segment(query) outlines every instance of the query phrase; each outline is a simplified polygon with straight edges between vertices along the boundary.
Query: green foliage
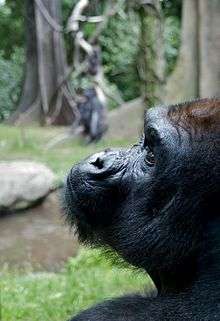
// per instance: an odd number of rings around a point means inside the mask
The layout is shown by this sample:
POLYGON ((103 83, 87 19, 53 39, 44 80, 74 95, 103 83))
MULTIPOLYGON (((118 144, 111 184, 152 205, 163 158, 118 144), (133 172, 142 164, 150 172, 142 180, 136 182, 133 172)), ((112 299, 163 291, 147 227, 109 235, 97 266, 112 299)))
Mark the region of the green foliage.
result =
POLYGON ((5 59, 11 59, 11 55, 12 55, 17 47, 23 47, 25 35, 24 34, 24 1, 10 0, 6 0, 5 4, 0 6, 0 40, 1 38, 0 45, 0 51, 5 59))
POLYGON ((162 0, 162 8, 164 13, 166 17, 174 16, 178 19, 180 20, 181 18, 182 4, 183 0, 162 0))
POLYGON ((21 81, 23 72, 24 52, 22 49, 17 48, 11 56, 11 60, 6 60, 3 56, 3 52, 0 52, 0 120, 6 119, 13 110, 20 94, 21 86, 21 81))
POLYGON ((181 40, 181 35, 180 20, 173 16, 171 16, 165 19, 165 30, 164 34, 165 42, 165 49, 166 69, 166 75, 169 75, 173 70, 175 66, 175 64, 179 51, 181 40))
MULTIPOLYGON (((140 22, 135 12, 131 10, 126 10, 122 5, 116 16, 110 18, 109 22, 99 40, 102 48, 103 56, 103 63, 105 75, 113 94, 119 92, 124 100, 130 100, 140 95, 140 79, 137 69, 139 58, 140 22)), ((22 73, 22 67, 24 59, 25 29, 25 10, 24 1, 10 0, 6 0, 5 4, 0 6, 0 113, 0 120, 7 118, 10 113, 14 110, 15 104, 20 92, 22 73)), ((163 10, 165 17, 165 41, 166 75, 171 73, 175 64, 180 44, 180 21, 182 0, 164 0, 162 3, 163 10)), ((85 13, 89 15, 99 15, 103 13, 103 8, 106 1, 93 0, 85 13)), ((74 6, 79 0, 62 0, 63 23, 65 27, 68 18, 74 6)), ((65 40, 67 51, 68 62, 72 64, 73 52, 73 42, 72 35, 65 35, 65 40)), ((75 89, 79 86, 88 87, 90 83, 87 76, 83 76, 80 80, 73 80, 72 84, 75 89)), ((92 34, 95 25, 90 23, 84 23, 84 33, 88 37, 92 34)), ((110 101, 110 108, 115 107, 115 101, 110 101)))
POLYGON ((139 29, 139 23, 137 17, 134 13, 126 14, 124 12, 124 15, 113 17, 110 21, 100 40, 103 50, 103 58, 104 70, 110 82, 115 83, 123 95, 125 100, 128 100, 136 97, 140 94, 136 61, 138 51, 139 29))
POLYGON ((64 23, 66 22, 68 18, 71 13, 71 11, 78 1, 79 0, 62 0, 62 11, 63 15, 64 23))

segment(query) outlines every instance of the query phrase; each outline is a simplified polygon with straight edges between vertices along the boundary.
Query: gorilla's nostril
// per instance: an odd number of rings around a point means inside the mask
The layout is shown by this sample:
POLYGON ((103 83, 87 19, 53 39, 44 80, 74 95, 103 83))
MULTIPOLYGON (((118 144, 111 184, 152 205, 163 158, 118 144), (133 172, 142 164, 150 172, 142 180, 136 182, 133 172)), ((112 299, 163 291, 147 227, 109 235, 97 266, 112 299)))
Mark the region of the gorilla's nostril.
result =
POLYGON ((91 164, 98 168, 99 169, 103 169, 104 165, 104 161, 99 157, 98 156, 96 160, 91 162, 91 164))

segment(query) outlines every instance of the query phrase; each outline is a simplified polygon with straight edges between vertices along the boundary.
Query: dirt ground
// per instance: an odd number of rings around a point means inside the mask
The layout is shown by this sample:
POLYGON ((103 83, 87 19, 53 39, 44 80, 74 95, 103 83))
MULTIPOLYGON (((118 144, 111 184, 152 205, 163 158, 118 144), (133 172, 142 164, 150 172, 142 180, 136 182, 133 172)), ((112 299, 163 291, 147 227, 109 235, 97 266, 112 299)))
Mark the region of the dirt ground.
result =
POLYGON ((65 225, 64 219, 60 210, 58 192, 54 192, 48 196, 48 197, 42 204, 30 209, 16 213, 9 213, 1 217, 0 232, 0 264, 2 267, 5 263, 10 266, 21 268, 30 266, 35 270, 42 270, 55 271, 60 270, 69 257, 73 256, 77 253, 78 243, 72 232, 70 233, 69 227, 65 225))

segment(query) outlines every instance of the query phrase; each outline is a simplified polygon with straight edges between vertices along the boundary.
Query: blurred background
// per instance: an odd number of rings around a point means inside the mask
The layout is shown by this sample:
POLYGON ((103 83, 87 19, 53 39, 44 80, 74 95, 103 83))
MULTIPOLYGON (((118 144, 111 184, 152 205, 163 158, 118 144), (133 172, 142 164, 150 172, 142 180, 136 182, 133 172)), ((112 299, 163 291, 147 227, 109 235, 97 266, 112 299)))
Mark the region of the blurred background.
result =
POLYGON ((134 290, 142 291, 153 286, 147 277, 116 265, 106 260, 104 254, 97 250, 93 251, 79 247, 76 235, 66 226, 60 203, 60 194, 66 174, 73 164, 90 154, 110 146, 114 147, 131 145, 137 140, 142 130, 144 110, 159 104, 169 104, 201 97, 219 96, 220 80, 220 0, 27 0, 23 1, 9 0, 0 0, 0 211, 0 257, 1 297, 0 320, 47 321, 65 320, 82 308, 100 300, 134 290))

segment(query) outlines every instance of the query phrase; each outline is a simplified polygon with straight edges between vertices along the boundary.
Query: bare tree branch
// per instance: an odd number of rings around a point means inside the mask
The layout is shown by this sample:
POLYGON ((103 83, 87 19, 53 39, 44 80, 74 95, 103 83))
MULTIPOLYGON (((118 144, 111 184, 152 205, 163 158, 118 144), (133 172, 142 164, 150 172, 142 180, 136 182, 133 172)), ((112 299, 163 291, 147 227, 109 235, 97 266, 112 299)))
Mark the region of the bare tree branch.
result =
POLYGON ((103 21, 104 17, 102 15, 100 16, 95 16, 91 17, 85 16, 79 16, 78 19, 80 22, 84 22, 95 23, 99 23, 103 21))
POLYGON ((78 43, 78 44, 88 55, 92 55, 93 51, 93 47, 92 46, 89 42, 84 39, 84 37, 83 32, 79 31, 76 36, 76 43, 78 43))
POLYGON ((67 25, 67 32, 77 32, 79 29, 79 18, 84 9, 88 6, 89 2, 88 0, 80 0, 76 5, 74 8, 70 17, 68 20, 67 25))

